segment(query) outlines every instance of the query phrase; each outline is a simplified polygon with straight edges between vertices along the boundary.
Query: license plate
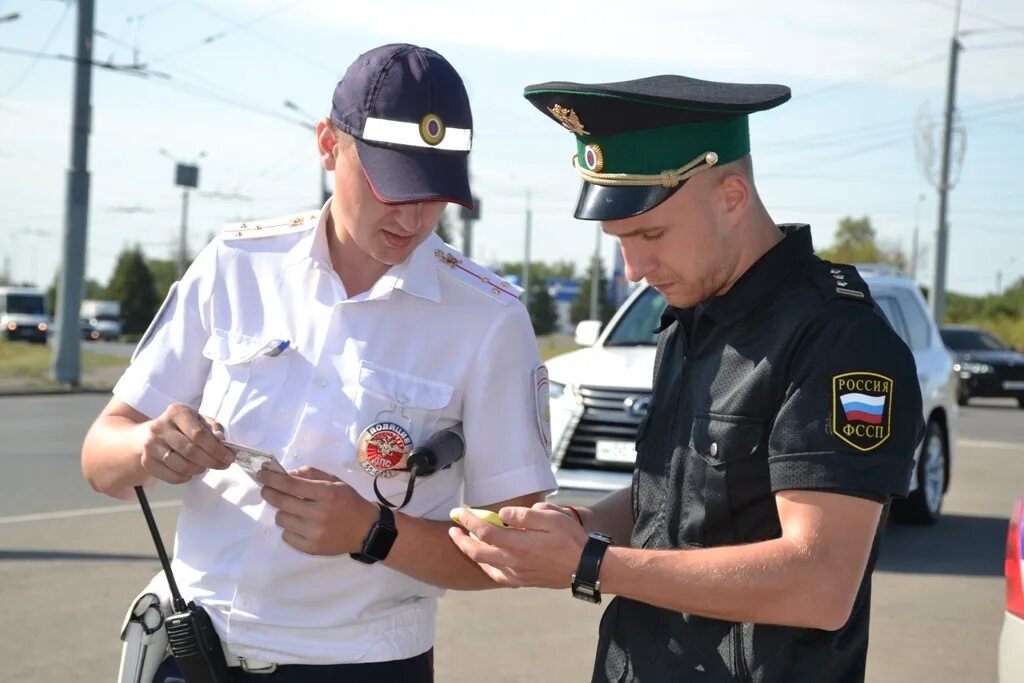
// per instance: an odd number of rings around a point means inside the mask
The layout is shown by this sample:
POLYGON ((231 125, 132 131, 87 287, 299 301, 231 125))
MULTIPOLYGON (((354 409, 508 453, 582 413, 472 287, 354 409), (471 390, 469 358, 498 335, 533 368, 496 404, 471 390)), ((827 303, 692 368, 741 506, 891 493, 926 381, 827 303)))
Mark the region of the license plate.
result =
POLYGON ((1024 381, 1003 381, 1003 390, 1024 390, 1024 381))
POLYGON ((636 452, 634 443, 622 441, 597 441, 595 455, 598 461, 606 462, 625 463, 634 463, 636 458, 636 452))

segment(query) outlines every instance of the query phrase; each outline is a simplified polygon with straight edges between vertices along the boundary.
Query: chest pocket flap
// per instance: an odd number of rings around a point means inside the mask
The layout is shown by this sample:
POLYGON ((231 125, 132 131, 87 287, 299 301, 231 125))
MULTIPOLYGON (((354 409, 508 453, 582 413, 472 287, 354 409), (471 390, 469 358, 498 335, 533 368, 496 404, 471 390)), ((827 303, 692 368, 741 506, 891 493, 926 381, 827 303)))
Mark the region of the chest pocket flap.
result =
POLYGON ((227 365, 237 365, 249 362, 256 358, 267 345, 264 340, 235 333, 214 329, 203 349, 203 356, 207 359, 227 365))
POLYGON ((709 465, 716 466, 750 457, 755 454, 765 427, 764 421, 756 418, 708 413, 708 414, 695 416, 691 437, 691 446, 709 465))
POLYGON ((451 400, 454 389, 451 385, 419 377, 363 360, 360 365, 359 382, 361 387, 368 392, 400 406, 428 410, 438 410, 447 406, 451 400))

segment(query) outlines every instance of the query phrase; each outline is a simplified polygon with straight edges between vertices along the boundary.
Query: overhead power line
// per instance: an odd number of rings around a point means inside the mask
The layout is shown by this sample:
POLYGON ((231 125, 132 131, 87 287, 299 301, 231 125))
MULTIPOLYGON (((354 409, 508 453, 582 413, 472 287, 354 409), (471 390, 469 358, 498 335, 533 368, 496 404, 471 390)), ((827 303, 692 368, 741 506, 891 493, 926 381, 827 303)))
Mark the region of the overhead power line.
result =
MULTIPOLYGON (((11 83, 0 96, 0 98, 5 98, 11 95, 31 74, 39 64, 41 57, 35 57, 26 68, 24 72, 11 83)), ((43 42, 37 52, 42 53, 49 49, 50 45, 59 31, 69 13, 71 5, 67 4, 58 18, 54 26, 43 42)))
MULTIPOLYGON (((143 64, 118 64, 108 61, 88 60, 87 64, 106 69, 130 74, 145 78, 152 76, 160 78, 171 78, 168 74, 150 70, 143 64)), ((82 61, 68 55, 44 53, 14 48, 0 47, 0 53, 4 53, 43 59, 76 62, 82 61)))

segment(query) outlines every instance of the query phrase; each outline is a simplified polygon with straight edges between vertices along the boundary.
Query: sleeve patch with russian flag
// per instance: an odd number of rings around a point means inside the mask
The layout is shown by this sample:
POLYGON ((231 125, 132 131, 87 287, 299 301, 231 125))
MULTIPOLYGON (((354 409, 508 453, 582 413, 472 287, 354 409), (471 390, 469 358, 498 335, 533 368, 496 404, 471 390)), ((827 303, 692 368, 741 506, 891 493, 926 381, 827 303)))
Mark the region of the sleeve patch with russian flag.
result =
POLYGON ((853 372, 832 376, 832 433, 846 443, 858 450, 866 452, 880 447, 890 437, 893 390, 893 380, 887 376, 870 372, 853 372))

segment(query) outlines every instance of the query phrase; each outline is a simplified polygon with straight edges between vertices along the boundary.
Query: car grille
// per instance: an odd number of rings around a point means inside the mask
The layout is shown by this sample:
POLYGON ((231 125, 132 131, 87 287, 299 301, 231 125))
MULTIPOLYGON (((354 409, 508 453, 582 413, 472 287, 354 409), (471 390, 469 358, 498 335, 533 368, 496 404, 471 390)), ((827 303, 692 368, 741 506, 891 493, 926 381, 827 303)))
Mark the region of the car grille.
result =
POLYGON ((996 372, 1001 380, 1020 381, 1024 380, 1024 363, 1017 363, 1011 366, 1009 365, 1001 365, 995 366, 996 372))
POLYGON ((595 460, 596 443, 600 440, 635 442, 637 429, 643 415, 637 415, 626 408, 626 399, 650 399, 650 390, 631 390, 581 386, 577 389, 583 404, 583 410, 574 426, 570 426, 568 443, 565 448, 562 466, 572 468, 596 468, 621 471, 633 471, 632 463, 617 463, 599 462, 595 460))

